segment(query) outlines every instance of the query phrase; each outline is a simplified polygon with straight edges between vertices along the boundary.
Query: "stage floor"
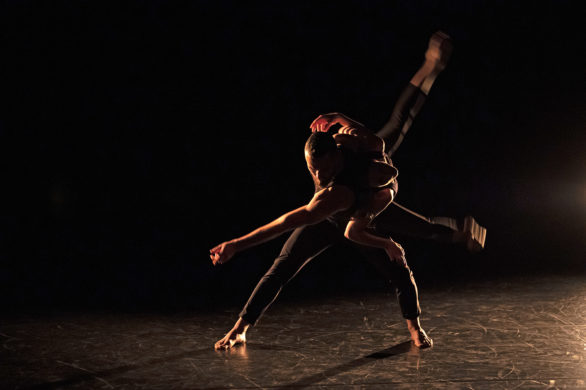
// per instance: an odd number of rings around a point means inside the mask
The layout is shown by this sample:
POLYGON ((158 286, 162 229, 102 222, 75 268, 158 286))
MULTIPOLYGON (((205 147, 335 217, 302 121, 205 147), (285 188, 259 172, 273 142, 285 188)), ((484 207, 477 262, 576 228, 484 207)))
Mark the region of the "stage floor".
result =
POLYGON ((495 282, 477 282, 451 288, 420 288, 423 326, 434 340, 434 348, 421 351, 411 345, 393 293, 368 293, 344 297, 327 297, 312 301, 276 302, 267 312, 260 323, 248 333, 248 345, 224 352, 213 351, 213 343, 231 327, 237 315, 237 309, 211 314, 188 312, 137 314, 104 312, 3 315, 0 328, 0 389, 40 388, 161 389, 280 389, 581 389, 586 388, 586 277, 525 277, 495 282))

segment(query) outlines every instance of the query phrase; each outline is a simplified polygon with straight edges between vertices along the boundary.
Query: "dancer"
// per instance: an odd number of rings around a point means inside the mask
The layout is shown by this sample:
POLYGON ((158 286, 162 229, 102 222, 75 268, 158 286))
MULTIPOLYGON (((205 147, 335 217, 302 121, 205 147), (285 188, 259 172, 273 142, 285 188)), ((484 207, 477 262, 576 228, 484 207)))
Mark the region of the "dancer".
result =
MULTIPOLYGON (((356 177, 351 174, 354 166, 352 159, 345 155, 330 135, 316 132, 309 137, 305 150, 307 164, 316 186, 316 193, 309 203, 242 237, 222 243, 209 251, 214 264, 223 264, 240 251, 268 240, 289 230, 295 229, 285 244, 281 253, 256 287, 232 329, 214 345, 218 349, 225 349, 246 341, 246 333, 250 326, 255 324, 283 287, 303 266, 330 246, 345 241, 341 227, 347 227, 348 218, 354 211, 355 203, 360 200, 360 193, 356 191, 356 177)), ((419 319, 420 312, 417 287, 411 271, 406 263, 403 248, 391 240, 386 240, 396 249, 391 252, 361 245, 357 247, 366 259, 374 265, 385 279, 395 286, 401 310, 414 344, 421 348, 432 347, 432 341, 421 327, 419 319)), ((434 79, 444 66, 442 51, 447 37, 435 33, 430 42, 425 61, 399 99, 389 122, 378 134, 385 142, 384 150, 388 153, 397 143, 398 135, 403 136, 421 105, 417 95, 423 91, 419 88, 432 86, 428 78, 434 79)), ((406 221, 406 232, 437 239, 448 237, 451 241, 457 232, 451 228, 436 224, 401 207, 395 212, 389 213, 390 206, 376 219, 373 228, 375 233, 384 237, 397 226, 388 215, 393 214, 406 221)), ((395 180, 392 187, 394 197, 398 188, 395 180)))

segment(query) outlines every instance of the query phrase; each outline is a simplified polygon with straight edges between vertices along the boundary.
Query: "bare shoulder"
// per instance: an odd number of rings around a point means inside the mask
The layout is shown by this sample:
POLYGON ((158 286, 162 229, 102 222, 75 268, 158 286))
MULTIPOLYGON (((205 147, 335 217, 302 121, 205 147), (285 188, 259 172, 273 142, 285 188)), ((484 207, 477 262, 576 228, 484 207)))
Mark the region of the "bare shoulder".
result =
POLYGON ((345 198, 354 196, 353 191, 349 187, 342 185, 335 185, 323 189, 314 194, 314 199, 323 199, 321 200, 330 199, 345 198))
POLYGON ((351 207, 354 201, 354 192, 347 187, 340 185, 336 185, 334 186, 328 187, 321 190, 314 194, 314 196, 309 205, 312 209, 316 208, 334 211, 343 210, 351 207))

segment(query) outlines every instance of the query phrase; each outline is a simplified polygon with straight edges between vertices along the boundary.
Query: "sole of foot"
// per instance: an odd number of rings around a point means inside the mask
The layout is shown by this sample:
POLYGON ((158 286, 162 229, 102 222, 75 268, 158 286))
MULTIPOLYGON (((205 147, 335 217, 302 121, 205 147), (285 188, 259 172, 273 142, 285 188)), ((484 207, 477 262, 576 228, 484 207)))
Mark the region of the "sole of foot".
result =
POLYGON ((428 48, 425 54, 426 61, 432 68, 430 74, 426 77, 421 86, 420 89, 423 93, 427 95, 440 72, 444 70, 451 56, 453 49, 453 42, 449 35, 441 31, 438 31, 431 36, 429 43, 428 48))
POLYGON ((471 252, 480 252, 484 248, 486 239, 486 234, 487 232, 485 228, 478 224, 476 220, 471 216, 465 216, 463 230, 466 235, 466 243, 467 249, 471 252))

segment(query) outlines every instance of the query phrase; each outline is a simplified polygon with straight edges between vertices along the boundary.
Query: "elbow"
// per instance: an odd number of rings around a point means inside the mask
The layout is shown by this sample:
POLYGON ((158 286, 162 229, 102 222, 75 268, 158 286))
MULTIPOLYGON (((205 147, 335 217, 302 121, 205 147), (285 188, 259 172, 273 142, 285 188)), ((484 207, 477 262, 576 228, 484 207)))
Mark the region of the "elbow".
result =
POLYGON ((312 213, 310 213, 304 221, 303 225, 313 225, 318 223, 324 220, 326 218, 323 216, 318 214, 312 213))

